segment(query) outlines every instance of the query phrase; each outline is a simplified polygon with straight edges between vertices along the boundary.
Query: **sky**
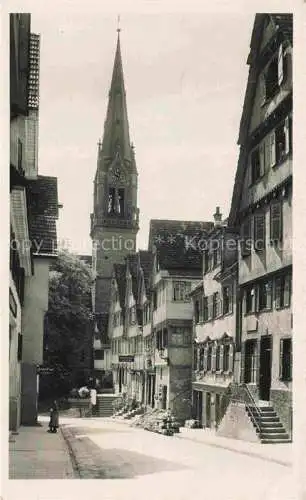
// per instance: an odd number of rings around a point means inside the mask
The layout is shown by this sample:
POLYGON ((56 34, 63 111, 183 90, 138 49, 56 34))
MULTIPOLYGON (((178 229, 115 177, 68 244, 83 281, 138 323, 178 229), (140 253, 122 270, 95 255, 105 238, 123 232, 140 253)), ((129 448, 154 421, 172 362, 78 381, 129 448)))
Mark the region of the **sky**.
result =
MULTIPOLYGON (((140 230, 138 234, 138 248, 147 248, 149 219, 212 220, 216 206, 220 206, 222 214, 227 217, 230 207, 238 154, 237 138, 248 72, 247 59, 255 13, 191 13, 181 12, 141 14, 127 12, 120 15, 121 45, 131 139, 134 144, 138 171, 138 205, 140 209, 140 230)), ((59 201, 62 205, 58 226, 58 237, 74 252, 91 254, 91 242, 89 234, 90 220, 93 204, 93 181, 97 163, 97 144, 102 135, 116 45, 117 15, 100 9, 51 10, 39 9, 32 11, 31 31, 41 35, 40 114, 39 143, 39 174, 58 177, 59 201)))

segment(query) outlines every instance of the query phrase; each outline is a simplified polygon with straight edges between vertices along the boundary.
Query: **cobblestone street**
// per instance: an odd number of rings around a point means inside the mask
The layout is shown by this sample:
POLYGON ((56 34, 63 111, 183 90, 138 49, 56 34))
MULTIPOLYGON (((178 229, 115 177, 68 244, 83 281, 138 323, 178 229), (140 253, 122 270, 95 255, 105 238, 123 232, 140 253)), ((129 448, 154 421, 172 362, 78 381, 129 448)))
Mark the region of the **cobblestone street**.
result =
MULTIPOLYGON (((162 498, 184 500, 202 493, 209 492, 209 498, 217 500, 241 500, 257 498, 274 500, 279 499, 289 500, 294 498, 290 465, 273 462, 268 452, 266 458, 253 456, 223 448, 223 444, 217 445, 195 442, 182 436, 178 437, 169 437, 129 427, 126 423, 115 422, 110 419, 62 419, 61 430, 67 445, 65 460, 69 457, 69 448, 73 458, 76 479, 103 479, 103 483, 80 481, 74 498, 84 497, 89 485, 95 489, 103 488, 103 499, 143 498, 155 500, 162 498)), ((51 456, 45 447, 52 446, 54 463, 49 462, 49 478, 53 469, 58 472, 51 477, 59 478, 59 469, 68 477, 73 478, 72 465, 60 464, 56 459, 56 454, 63 457, 63 445, 53 444, 60 442, 61 434, 55 436, 46 434, 44 445, 45 461, 51 456)), ((38 448, 37 461, 33 452, 27 458, 33 464, 23 471, 22 478, 44 478, 33 473, 33 465, 38 463, 41 443, 37 440, 36 447, 38 448)), ((43 500, 61 499, 56 481, 50 490, 44 492, 43 500)), ((10 498, 18 498, 15 494, 16 481, 10 481, 10 498)), ((37 493, 34 481, 30 481, 31 493, 37 499, 37 493)), ((15 464, 15 478, 18 476, 15 464)), ((41 458, 40 469, 44 466, 41 458)), ((24 462, 27 457, 23 455, 24 462)))

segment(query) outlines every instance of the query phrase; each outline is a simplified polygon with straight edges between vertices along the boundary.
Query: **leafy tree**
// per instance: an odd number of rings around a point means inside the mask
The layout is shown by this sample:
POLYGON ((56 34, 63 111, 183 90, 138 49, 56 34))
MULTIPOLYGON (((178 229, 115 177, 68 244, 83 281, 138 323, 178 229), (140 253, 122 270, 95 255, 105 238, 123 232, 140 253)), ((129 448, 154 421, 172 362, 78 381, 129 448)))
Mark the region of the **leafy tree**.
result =
POLYGON ((91 290, 93 275, 90 266, 77 256, 66 251, 60 251, 50 271, 49 288, 49 306, 45 318, 44 341, 44 365, 55 369, 51 375, 42 375, 40 382, 40 395, 41 399, 60 396, 66 394, 74 387, 86 384, 90 375, 92 319, 91 306, 91 290))

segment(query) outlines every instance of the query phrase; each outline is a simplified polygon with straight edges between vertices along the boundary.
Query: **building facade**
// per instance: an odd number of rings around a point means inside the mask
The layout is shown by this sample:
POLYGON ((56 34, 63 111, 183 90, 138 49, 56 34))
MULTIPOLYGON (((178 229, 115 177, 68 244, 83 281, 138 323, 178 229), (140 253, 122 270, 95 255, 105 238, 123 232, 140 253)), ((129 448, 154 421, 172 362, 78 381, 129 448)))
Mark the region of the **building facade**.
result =
POLYGON ((292 427, 292 258, 292 15, 258 14, 255 19, 248 62, 250 69, 240 127, 239 141, 240 151, 233 195, 229 224, 240 233, 239 264, 239 280, 241 307, 241 382, 247 385, 259 407, 269 404, 275 410, 281 422, 290 435, 292 427))
POLYGON ((225 413, 227 406, 226 392, 229 386, 234 379, 234 374, 238 367, 235 367, 236 334, 237 322, 236 316, 238 271, 237 264, 237 236, 231 233, 224 221, 223 224, 218 206, 215 215, 215 225, 208 235, 205 249, 203 249, 202 278, 191 293, 194 307, 193 319, 194 333, 193 386, 193 416, 202 427, 214 428, 218 427, 225 413))
POLYGON ((10 253, 10 340, 9 355, 10 385, 10 430, 16 430, 20 423, 33 424, 37 419, 37 401, 39 385, 39 372, 38 367, 43 362, 43 333, 44 315, 48 306, 48 289, 49 267, 52 259, 56 257, 56 222, 58 215, 57 178, 38 175, 37 153, 38 149, 39 61, 39 36, 30 32, 31 19, 29 14, 10 14, 10 226, 11 230, 10 253))
POLYGON ((110 364, 111 356, 110 342, 108 336, 108 327, 111 283, 114 264, 123 264, 127 254, 136 252, 136 236, 138 231, 139 217, 139 211, 137 207, 137 191, 138 177, 133 146, 130 141, 125 88, 124 82, 119 32, 108 102, 107 113, 104 125, 104 133, 102 142, 98 146, 97 168, 94 183, 94 209, 91 215, 91 236, 93 243, 92 259, 95 282, 93 289, 93 307, 96 323, 95 330, 94 351, 95 377, 103 387, 104 379, 109 381, 112 373, 110 364))

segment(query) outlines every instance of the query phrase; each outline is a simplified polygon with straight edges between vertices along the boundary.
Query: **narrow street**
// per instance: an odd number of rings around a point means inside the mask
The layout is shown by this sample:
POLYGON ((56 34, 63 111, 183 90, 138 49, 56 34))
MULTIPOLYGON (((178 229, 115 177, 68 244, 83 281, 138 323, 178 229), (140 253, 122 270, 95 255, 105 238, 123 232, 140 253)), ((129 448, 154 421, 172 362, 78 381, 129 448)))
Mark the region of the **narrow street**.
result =
MULTIPOLYGON (((103 499, 161 499, 186 500, 193 497, 209 498, 214 500, 279 499, 289 500, 295 498, 290 467, 278 464, 267 459, 258 458, 220 448, 173 437, 169 437, 130 427, 127 423, 115 422, 110 419, 68 419, 62 418, 62 431, 73 458, 76 478, 85 479, 102 479, 103 499)), ((87 490, 88 481, 79 481, 77 491, 78 495, 87 490)), ((100 487, 95 480, 94 490, 100 487)), ((50 498, 45 495, 44 499, 50 498)))

